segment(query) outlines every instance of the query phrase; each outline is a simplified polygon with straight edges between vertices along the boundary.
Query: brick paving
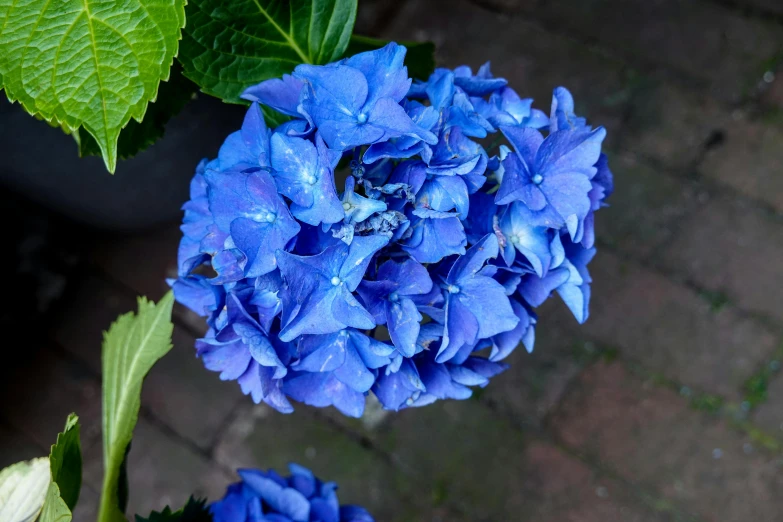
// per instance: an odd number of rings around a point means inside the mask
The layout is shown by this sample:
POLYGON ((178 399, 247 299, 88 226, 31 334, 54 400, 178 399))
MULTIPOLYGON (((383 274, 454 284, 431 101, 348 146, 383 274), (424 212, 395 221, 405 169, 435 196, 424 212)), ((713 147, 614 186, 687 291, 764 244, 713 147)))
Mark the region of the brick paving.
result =
MULTIPOLYGON (((130 458, 131 513, 182 503, 190 492, 217 497, 238 466, 283 467, 290 461, 300 462, 341 485, 341 499, 366 505, 381 522, 425 521, 648 522, 658 521, 735 522, 783 520, 783 377, 779 376, 783 349, 783 60, 783 4, 776 0, 451 0, 363 1, 358 22, 362 31, 389 38, 435 41, 440 64, 477 66, 492 58, 494 71, 546 109, 552 87, 565 84, 574 92, 578 111, 610 129, 609 149, 617 187, 611 206, 597 217, 601 249, 592 266, 594 286, 590 321, 580 328, 555 298, 543 307, 535 353, 519 350, 510 357, 511 368, 472 399, 356 421, 328 411, 299 407, 294 415, 283 416, 242 396, 234 383, 222 383, 193 357, 193 340, 204 329, 199 319, 177 306, 173 351, 154 369, 145 383, 139 425, 130 458)), ((178 232, 176 224, 132 237, 94 239, 80 278, 63 300, 44 344, 0 384, 0 465, 46 453, 68 412, 75 409, 84 422, 85 486, 74 521, 94 519, 100 485, 100 334, 118 314, 134 308, 136 293, 158 299, 166 289, 164 278, 173 275, 178 232)))

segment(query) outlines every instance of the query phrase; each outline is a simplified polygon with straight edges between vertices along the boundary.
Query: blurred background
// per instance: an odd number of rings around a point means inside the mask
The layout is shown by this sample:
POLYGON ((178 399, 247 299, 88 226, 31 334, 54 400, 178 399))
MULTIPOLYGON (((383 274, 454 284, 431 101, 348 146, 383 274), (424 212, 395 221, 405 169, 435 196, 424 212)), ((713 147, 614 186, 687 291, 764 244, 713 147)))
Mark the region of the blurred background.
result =
MULTIPOLYGON (((579 114, 604 127, 617 190, 597 219, 599 252, 592 264, 593 296, 590 321, 580 328, 555 296, 541 309, 534 354, 518 349, 508 360, 512 367, 471 399, 386 415, 372 408, 362 420, 346 420, 336 412, 298 406, 295 415, 283 416, 242 396, 235 382, 222 382, 194 357, 193 340, 203 332, 202 320, 177 307, 173 350, 153 370, 144 384, 142 409, 130 458, 130 513, 181 505, 190 493, 218 498, 238 467, 283 468, 293 460, 340 484, 340 501, 366 505, 379 521, 470 521, 603 522, 783 520, 783 313, 783 2, 776 0, 361 0, 356 32, 395 40, 434 40, 439 64, 478 66, 491 59, 493 71, 547 112, 553 87, 565 85, 574 93, 579 114)), ((5 340, 0 375, 0 466, 46 454, 71 410, 81 416, 85 467, 82 497, 74 521, 94 520, 101 478, 100 417, 100 335, 117 315, 134 309, 138 293, 158 300, 167 289, 163 278, 174 276, 180 205, 187 199, 188 182, 200 157, 215 155, 224 136, 240 126, 244 110, 201 95, 168 125, 165 138, 109 175, 99 158, 79 159, 72 139, 0 99, 0 210, 4 231, 4 289, 0 312, 5 340)))

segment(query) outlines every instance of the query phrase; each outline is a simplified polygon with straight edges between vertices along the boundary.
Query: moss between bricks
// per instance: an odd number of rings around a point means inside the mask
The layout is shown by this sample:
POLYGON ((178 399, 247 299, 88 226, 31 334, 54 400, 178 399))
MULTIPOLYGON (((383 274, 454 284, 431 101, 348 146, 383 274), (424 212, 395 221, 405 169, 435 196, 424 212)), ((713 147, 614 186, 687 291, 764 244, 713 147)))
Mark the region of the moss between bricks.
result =
POLYGON ((698 294, 710 304, 710 308, 713 313, 717 313, 729 303, 729 297, 724 291, 720 290, 716 291, 706 290, 701 290, 698 294))
POLYGON ((599 361, 612 362, 619 359, 625 368, 635 375, 657 386, 671 389, 687 400, 689 405, 693 410, 700 411, 727 421, 731 427, 745 434, 759 447, 778 454, 783 454, 783 444, 777 439, 758 427, 748 420, 748 412, 766 400, 769 381, 779 371, 783 357, 783 342, 776 352, 773 359, 745 382, 745 394, 741 403, 727 401, 724 397, 692 389, 661 374, 650 372, 639 364, 621 358, 621 353, 618 349, 589 342, 581 342, 574 345, 572 355, 580 365, 586 366, 599 361))
POLYGON ((746 380, 743 387, 744 395, 744 403, 747 409, 755 408, 764 403, 768 397, 768 390, 769 384, 773 377, 779 372, 783 358, 783 341, 774 354, 772 359, 746 380))

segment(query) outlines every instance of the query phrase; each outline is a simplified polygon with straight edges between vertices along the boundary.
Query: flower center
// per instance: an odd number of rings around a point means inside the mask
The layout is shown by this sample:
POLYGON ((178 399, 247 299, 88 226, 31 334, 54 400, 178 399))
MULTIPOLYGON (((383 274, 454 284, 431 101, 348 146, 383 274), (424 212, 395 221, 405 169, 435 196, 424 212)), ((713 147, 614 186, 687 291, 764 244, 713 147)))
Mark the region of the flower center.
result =
POLYGON ((342 282, 340 278, 336 276, 333 276, 330 281, 333 286, 337 286, 341 284, 342 282))
POLYGON ((317 178, 313 175, 311 175, 306 178, 306 182, 311 185, 315 184, 317 180, 317 178))
POLYGON ((352 205, 348 202, 344 202, 342 205, 344 211, 349 211, 352 207, 352 205))
POLYGON ((458 286, 454 285, 448 285, 446 289, 447 289, 447 291, 453 294, 459 293, 460 292, 460 288, 458 286))
POLYGON ((368 118, 366 113, 360 113, 357 117, 357 121, 361 124, 367 123, 366 122, 368 118))
POLYGON ((264 215, 264 220, 269 223, 271 223, 275 221, 276 219, 276 214, 272 212, 267 212, 265 216, 264 215))
POLYGON ((389 296, 389 300, 392 302, 396 302, 395 303, 399 301, 399 296, 397 291, 393 291, 389 296))
POLYGON ((543 182, 543 176, 540 174, 535 174, 532 178, 531 180, 534 184, 539 185, 543 182))

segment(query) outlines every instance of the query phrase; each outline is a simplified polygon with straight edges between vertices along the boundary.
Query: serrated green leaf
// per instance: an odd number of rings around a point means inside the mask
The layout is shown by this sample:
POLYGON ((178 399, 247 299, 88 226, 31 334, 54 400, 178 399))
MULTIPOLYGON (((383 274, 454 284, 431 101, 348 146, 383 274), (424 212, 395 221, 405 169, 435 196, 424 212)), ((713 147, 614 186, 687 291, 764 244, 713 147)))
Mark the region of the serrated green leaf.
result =
MULTIPOLYGON (((128 124, 120 133, 118 143, 118 158, 125 159, 132 157, 153 144, 164 135, 165 126, 170 119, 181 111, 187 103, 193 99, 198 89, 196 85, 182 74, 181 66, 176 61, 172 67, 169 80, 161 82, 156 101, 150 103, 142 121, 131 120, 128 124)), ((88 132, 77 132, 73 133, 79 147, 79 154, 83 157, 89 155, 101 155, 100 146, 88 132)))
MULTIPOLYGON (((79 418, 72 412, 65 422, 65 429, 57 436, 57 440, 49 454, 49 464, 52 475, 52 484, 57 491, 57 500, 61 500, 66 509, 72 510, 79 499, 79 492, 82 486, 82 448, 79 439, 79 418)), ((50 501, 56 504, 55 499, 52 495, 52 488, 50 484, 44 507, 44 513, 50 501)), ((40 522, 47 522, 43 517, 40 522)))
MULTIPOLYGON (((409 76, 416 79, 427 80, 435 68, 435 45, 431 42, 423 42, 399 41, 398 43, 405 46, 407 50, 405 61, 408 71, 409 76)), ((378 49, 389 43, 388 41, 360 35, 352 35, 350 42, 345 55, 350 56, 362 52, 378 49)))
POLYGON ((178 59, 183 65, 185 75, 198 84, 203 92, 219 97, 228 102, 239 102, 239 96, 248 87, 270 78, 275 78, 291 72, 300 63, 326 64, 342 56, 348 44, 356 16, 357 0, 190 0, 187 7, 188 22, 183 32, 183 38, 178 59))
POLYGON ((119 488, 123 480, 122 468, 138 417, 143 379, 155 363, 171 349, 171 338, 173 327, 170 319, 174 295, 169 291, 157 305, 143 297, 138 298, 138 313, 130 312, 119 317, 104 336, 102 351, 103 397, 103 418, 104 478, 99 515, 100 522, 122 522, 126 520, 119 502, 119 488))
POLYGON ((0 521, 8 521, 31 522, 36 519, 43 506, 51 476, 50 471, 49 460, 46 456, 32 460, 16 463, 0 471, 0 521))
POLYGON ((120 131, 132 118, 142 121, 148 102, 156 98, 159 82, 168 78, 170 66, 177 51, 181 29, 185 24, 184 0, 0 0, 0 73, 7 96, 12 101, 19 101, 27 111, 54 122, 71 132, 81 127, 91 134, 99 145, 108 170, 114 172, 117 158, 117 141, 120 131))
POLYGON ((167 506, 162 512, 152 512, 147 519, 137 515, 135 518, 136 522, 212 522, 212 517, 206 504, 206 499, 197 500, 192 497, 190 497, 185 506, 174 512, 167 506))

